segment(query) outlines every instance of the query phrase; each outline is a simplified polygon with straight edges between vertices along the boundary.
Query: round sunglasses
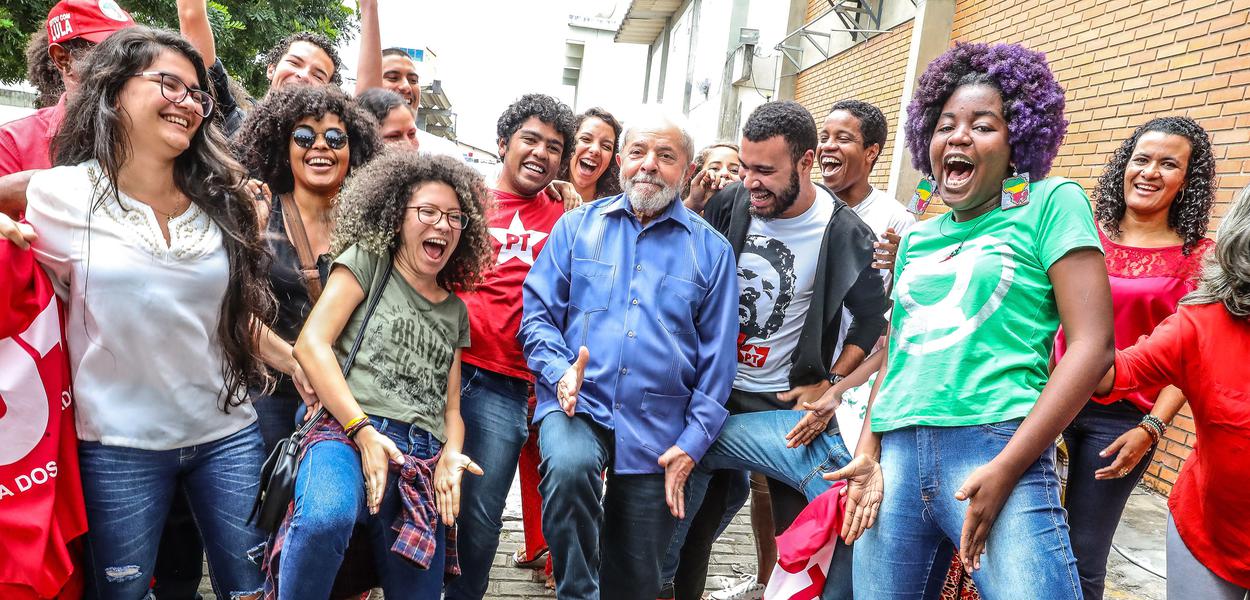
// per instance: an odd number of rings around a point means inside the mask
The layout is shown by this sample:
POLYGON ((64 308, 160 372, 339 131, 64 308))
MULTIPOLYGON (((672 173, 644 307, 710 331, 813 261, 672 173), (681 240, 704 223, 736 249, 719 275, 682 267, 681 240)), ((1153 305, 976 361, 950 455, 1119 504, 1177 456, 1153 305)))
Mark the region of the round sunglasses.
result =
POLYGON ((302 148, 309 149, 313 147, 318 136, 322 137, 329 148, 336 150, 341 149, 347 145, 348 141, 348 134, 341 129, 335 128, 330 128, 319 134, 311 126, 305 125, 301 125, 293 130, 291 136, 292 141, 298 146, 302 148))

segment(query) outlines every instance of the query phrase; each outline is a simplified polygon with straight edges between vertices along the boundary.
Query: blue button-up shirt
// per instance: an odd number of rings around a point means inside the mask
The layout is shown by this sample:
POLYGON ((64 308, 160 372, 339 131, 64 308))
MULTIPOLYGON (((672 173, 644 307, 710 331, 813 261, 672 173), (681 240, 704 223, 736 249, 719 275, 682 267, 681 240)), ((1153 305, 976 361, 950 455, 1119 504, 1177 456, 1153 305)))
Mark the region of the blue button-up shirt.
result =
POLYGON ((519 333, 529 367, 537 374, 535 423, 560 409, 554 389, 582 345, 590 354, 575 410, 614 433, 616 473, 628 474, 663 472, 657 458, 675 444, 698 462, 715 439, 728 415, 724 407, 735 374, 739 295, 735 261, 729 243, 705 221, 688 210, 677 200, 644 227, 633 214, 627 197, 620 195, 580 207, 560 218, 527 277, 523 289, 524 313, 519 333))

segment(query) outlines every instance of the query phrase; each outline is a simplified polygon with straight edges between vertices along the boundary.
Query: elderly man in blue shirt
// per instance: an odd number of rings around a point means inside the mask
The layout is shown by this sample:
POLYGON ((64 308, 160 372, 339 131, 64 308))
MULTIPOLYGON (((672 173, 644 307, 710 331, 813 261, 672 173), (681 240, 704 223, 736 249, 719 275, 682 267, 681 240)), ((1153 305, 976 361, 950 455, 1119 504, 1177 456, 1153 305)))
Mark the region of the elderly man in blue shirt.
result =
POLYGON ((655 598, 660 586, 660 564, 678 518, 684 517, 685 483, 695 465, 716 438, 726 418, 725 402, 735 374, 738 325, 738 288, 734 254, 723 236, 680 203, 679 191, 692 163, 693 143, 677 121, 657 112, 633 121, 623 134, 618 157, 623 194, 572 210, 558 221, 523 285, 524 314, 519 334, 530 369, 538 375, 536 384, 543 506, 543 532, 551 549, 559 599, 655 598), (600 474, 609 472, 606 495, 600 474))

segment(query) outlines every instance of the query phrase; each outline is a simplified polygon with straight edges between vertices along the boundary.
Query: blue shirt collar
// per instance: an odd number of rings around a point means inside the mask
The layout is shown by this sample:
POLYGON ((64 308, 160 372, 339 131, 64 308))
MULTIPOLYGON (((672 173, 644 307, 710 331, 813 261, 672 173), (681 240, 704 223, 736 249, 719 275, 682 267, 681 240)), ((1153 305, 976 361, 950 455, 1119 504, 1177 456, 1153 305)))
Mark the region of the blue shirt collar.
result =
MULTIPOLYGON (((668 206, 664 211, 651 220, 650 226, 670 219, 681 225, 688 231, 693 231, 690 219, 691 212, 685 208, 679 195, 668 206)), ((622 193, 607 200, 600 209, 600 214, 606 215, 616 213, 624 213, 636 218, 626 194, 622 193)))

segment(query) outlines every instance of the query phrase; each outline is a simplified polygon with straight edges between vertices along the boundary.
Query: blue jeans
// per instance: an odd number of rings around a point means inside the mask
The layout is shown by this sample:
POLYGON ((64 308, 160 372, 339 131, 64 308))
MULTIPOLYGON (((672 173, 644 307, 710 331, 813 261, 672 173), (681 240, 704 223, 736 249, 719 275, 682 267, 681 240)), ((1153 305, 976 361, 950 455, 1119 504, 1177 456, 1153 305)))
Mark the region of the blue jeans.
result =
POLYGON ((507 496, 516 472, 521 450, 528 437, 527 399, 529 394, 527 382, 462 363, 461 415, 465 425, 464 453, 483 468, 483 477, 465 477, 462 483, 461 512, 458 520, 457 543, 462 574, 446 586, 447 600, 480 600, 486 593, 491 569, 502 529, 502 516, 507 496))
MULTIPOLYGON (((954 495, 970 474, 1000 453, 1017 429, 1019 420, 994 424, 957 427, 910 427, 884 433, 881 438, 881 466, 884 479, 884 495, 875 525, 856 543, 854 581, 856 597, 892 600, 938 598, 954 549, 954 541, 960 539, 968 504, 956 500, 954 495)), ((1081 599, 1081 591, 1064 512, 1060 500, 1053 447, 1042 454, 1022 475, 991 528, 980 569, 973 573, 973 581, 984 598, 1081 599)))
MULTIPOLYGON (((301 460, 296 480, 294 507, 280 561, 279 599, 328 598, 347 546, 357 525, 363 526, 385 596, 389 599, 438 599, 444 578, 445 528, 440 522, 436 532, 437 548, 428 569, 423 569, 390 550, 398 535, 392 525, 403 510, 396 472, 389 472, 384 496, 377 515, 370 515, 367 508, 360 454, 345 443, 326 441, 308 447, 301 460)), ((434 436, 417 426, 397 421, 371 417, 374 427, 393 441, 402 453, 419 458, 432 458, 442 446, 434 436)))
POLYGON ((1090 401, 1063 433, 1069 456, 1069 475, 1065 500, 1073 550, 1085 600, 1099 600, 1103 598, 1107 561, 1115 531, 1129 496, 1149 465, 1153 447, 1126 477, 1103 480, 1094 479, 1095 471, 1112 463, 1116 456, 1101 457, 1098 453, 1140 422, 1143 414, 1139 409, 1123 401, 1110 405, 1103 405, 1090 401))
POLYGON ((540 491, 543 498, 543 533, 549 545, 557 587, 557 597, 563 600, 598 600, 655 598, 659 590, 661 560, 677 523, 666 504, 664 473, 627 475, 609 472, 606 495, 601 474, 612 466, 613 432, 594 424, 587 415, 578 414, 572 418, 559 411, 545 416, 540 424, 540 491))
MULTIPOLYGON (((825 473, 839 469, 850 462, 851 457, 833 419, 823 435, 818 436, 807 445, 797 448, 787 448, 785 438, 805 413, 791 410, 768 411, 731 415, 727 420, 717 440, 711 447, 690 479, 686 509, 688 515, 700 508, 710 470, 723 469, 751 470, 781 482, 803 493, 810 501, 833 486, 821 476, 825 473)), ((839 541, 830 566, 822 598, 826 600, 848 599, 852 597, 852 547, 839 541)))
POLYGON ((265 456, 269 455, 278 442, 289 437, 296 429, 296 412, 303 404, 297 392, 293 393, 279 389, 270 394, 253 394, 252 399, 252 404, 257 414, 257 420, 264 445, 265 456))
POLYGON ((704 499, 698 512, 687 510, 685 518, 680 520, 669 544, 662 568, 662 583, 672 583, 683 560, 701 563, 696 567, 705 577, 712 544, 725 530, 748 500, 750 491, 749 472, 733 470, 718 470, 711 475, 704 499), (717 502, 711 501, 714 495, 717 502), (694 533, 689 538, 687 533, 694 533))
POLYGON ((203 538, 213 589, 219 598, 259 591, 264 581, 258 566, 247 558, 247 552, 264 544, 264 535, 246 522, 258 489, 263 453, 257 424, 252 424, 236 433, 216 441, 173 450, 156 451, 100 444, 96 442, 79 442, 79 454, 86 513, 90 527, 86 537, 87 545, 86 594, 88 598, 134 600, 148 593, 158 550, 161 532, 177 488, 184 490, 195 522, 203 538))

